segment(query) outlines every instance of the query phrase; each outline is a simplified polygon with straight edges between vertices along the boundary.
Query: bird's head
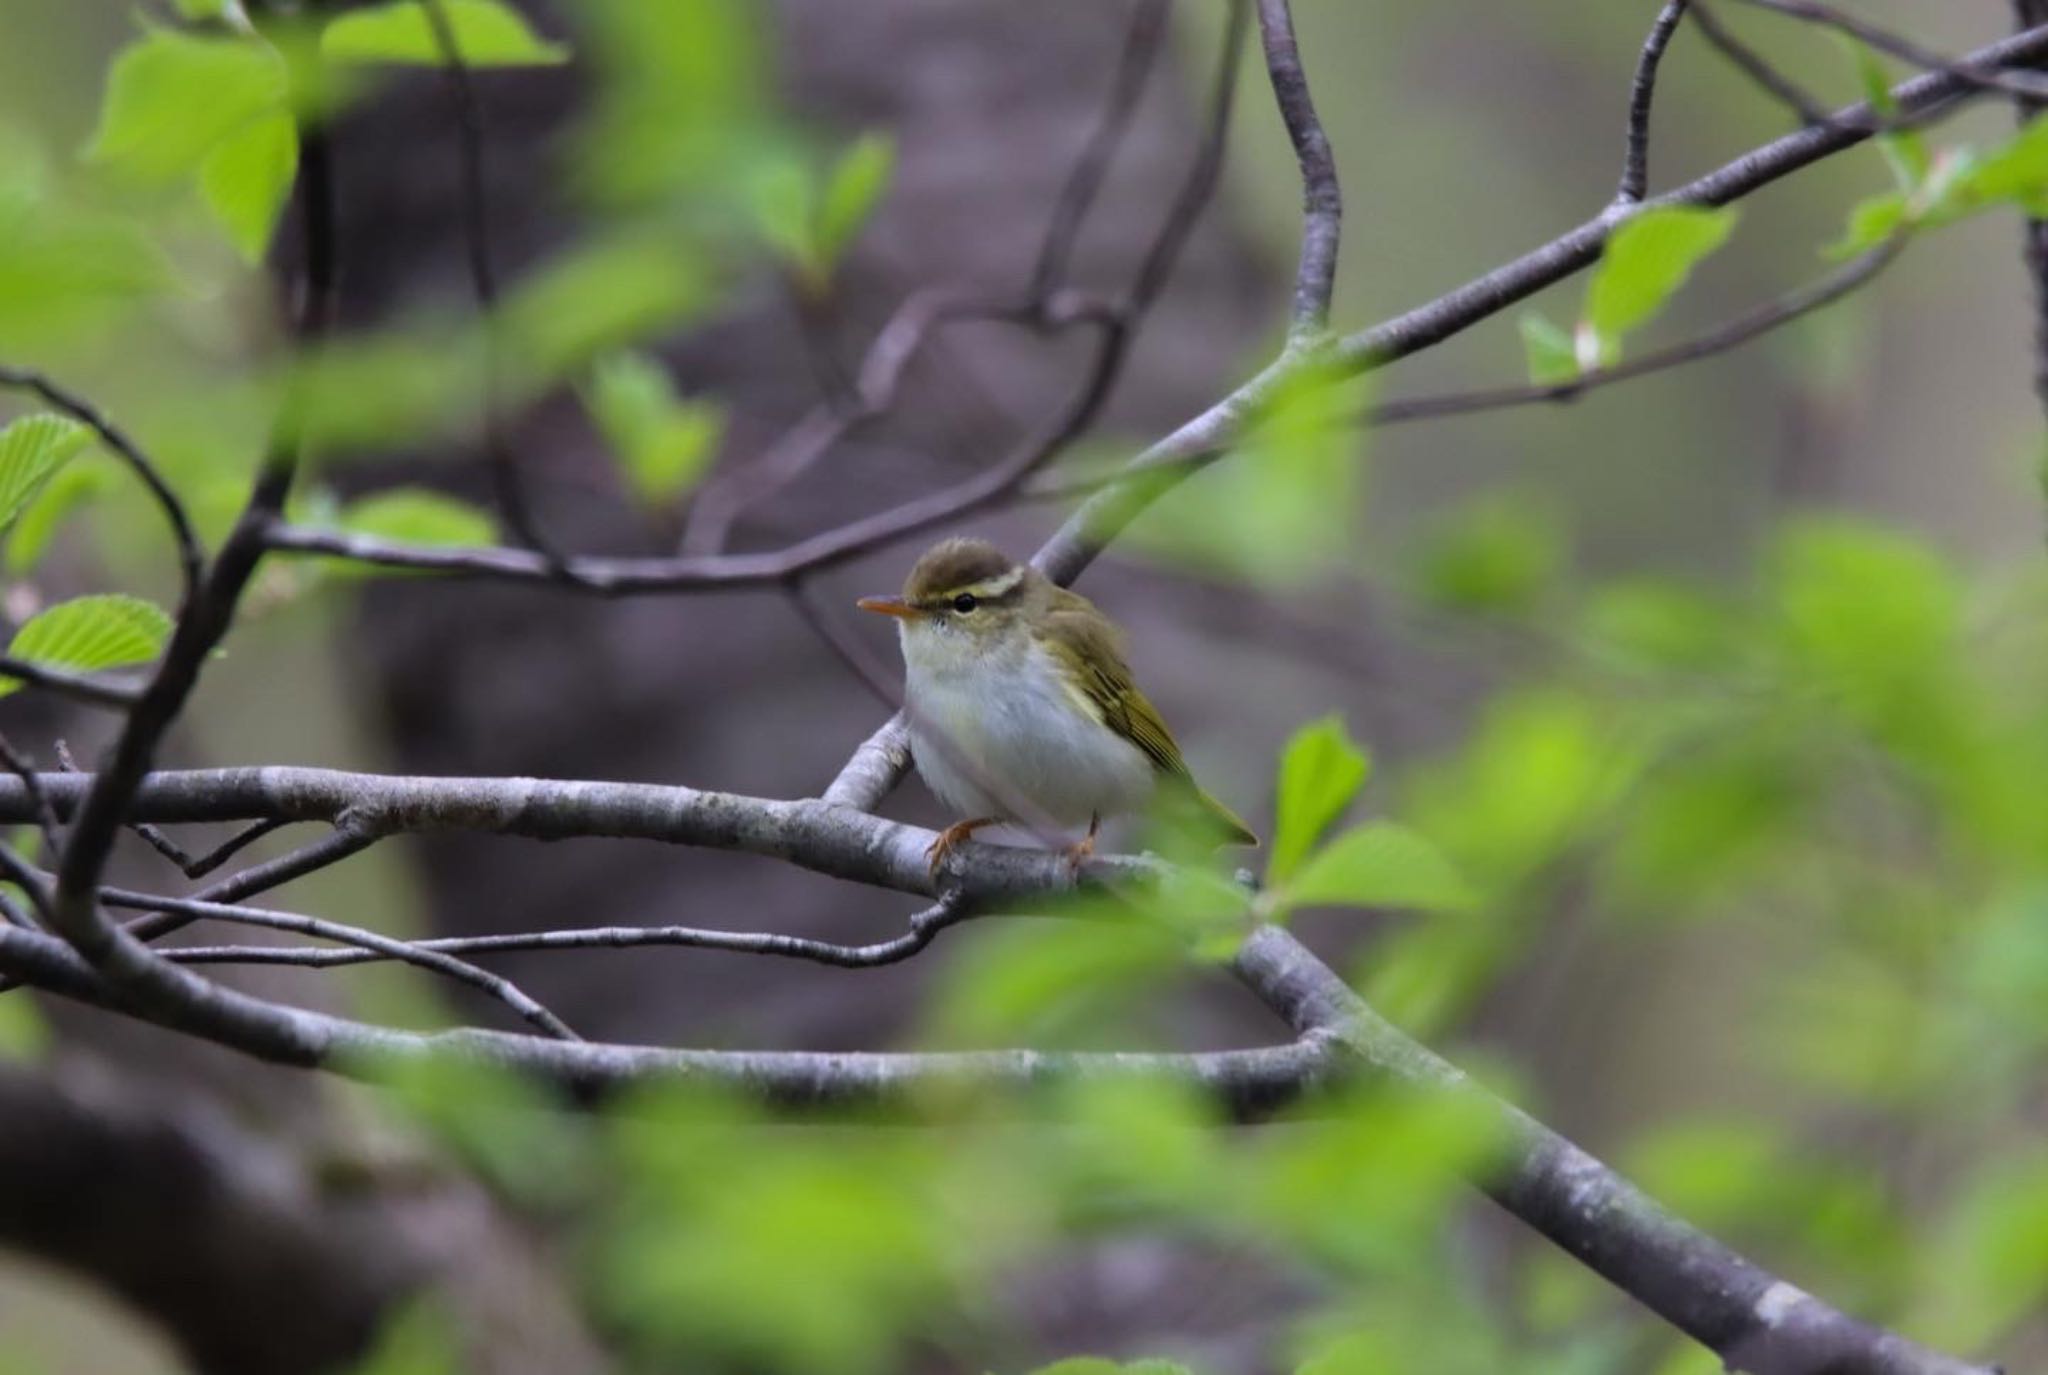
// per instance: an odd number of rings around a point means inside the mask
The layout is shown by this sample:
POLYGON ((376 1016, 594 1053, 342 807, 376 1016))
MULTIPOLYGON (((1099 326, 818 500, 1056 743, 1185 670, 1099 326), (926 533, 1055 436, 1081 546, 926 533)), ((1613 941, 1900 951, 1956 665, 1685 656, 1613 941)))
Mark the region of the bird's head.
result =
POLYGON ((1035 569, 1011 559, 985 540, 952 537, 932 547, 914 565, 899 597, 863 597, 857 604, 862 609, 895 617, 902 621, 906 640, 931 636, 957 637, 962 644, 992 646, 1026 630, 1031 610, 1045 580, 1035 569))

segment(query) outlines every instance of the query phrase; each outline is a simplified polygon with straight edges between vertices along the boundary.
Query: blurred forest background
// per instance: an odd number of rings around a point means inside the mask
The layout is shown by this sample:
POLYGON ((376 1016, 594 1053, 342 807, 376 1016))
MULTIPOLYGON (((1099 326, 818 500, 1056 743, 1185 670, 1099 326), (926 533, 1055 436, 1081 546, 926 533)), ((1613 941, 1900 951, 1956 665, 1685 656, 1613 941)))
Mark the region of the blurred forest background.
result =
MULTIPOLYGON (((1905 529, 2008 611, 2041 547, 2041 404, 2032 391, 2032 305, 2015 216, 1994 213, 1930 235, 1864 293, 1746 349, 1580 400, 1356 435, 1339 497, 1267 513, 1302 525, 1295 559, 1240 568, 1198 537, 1259 498, 1253 474, 1225 463, 1159 505, 1080 585, 1129 629, 1135 665, 1209 787, 1266 831, 1276 755, 1303 722, 1336 712, 1375 761, 1367 809, 1397 808, 1457 853, 1460 804, 1483 810, 1488 766, 1513 772, 1516 731, 1606 757, 1612 718, 1548 687, 1586 669, 1575 626, 1608 579, 1664 578, 1735 605, 1770 583, 1788 518, 1841 511, 1905 529)), ((1861 997, 1826 947, 1855 940, 1813 913, 1849 889, 1749 868, 1764 841, 1659 868, 1641 840, 1634 879, 1569 857, 1447 935, 1400 916, 1310 913, 1299 929, 1398 1020, 1696 1219, 1831 1299, 2026 1367, 2048 1357, 2033 1279, 2048 1271, 2048 1167, 2021 1146, 2048 1110, 2036 1045, 2013 1051, 1995 1090, 1972 1076, 2004 1024, 1925 1050, 1890 1003, 1815 1013, 1798 992, 1861 997), (1980 1265, 2014 1279, 1985 1312, 1928 1294, 1929 1272, 1980 1265)), ((419 577, 321 579, 300 562, 275 570, 174 740, 167 766, 292 762, 388 772, 632 779, 789 797, 814 795, 881 716, 879 706, 772 592, 599 600, 419 577)), ((252 1276, 180 1252, 226 1245, 162 1202, 162 1266, 288 1312, 341 1244, 390 1249, 390 1272, 360 1279, 377 1296, 429 1274, 454 1295, 476 1370, 714 1369, 617 1345, 579 1300, 569 1204, 423 1126, 385 1097, 46 1002, 55 1042, 0 1095, 0 1112, 133 1111, 138 1131, 255 1142, 306 1229, 252 1276)), ((1353 329, 1431 297, 1575 224, 1612 195, 1627 81, 1655 5, 1301 0, 1299 40, 1346 187, 1348 219, 1334 321, 1353 329)), ((1017 283, 1110 80, 1128 9, 1092 1, 785 0, 735 8, 760 27, 764 100, 827 151, 874 131, 894 140, 894 176, 837 274, 824 328, 847 360, 907 293, 932 283, 1017 283)), ((681 920, 862 940, 894 929, 908 900, 740 855, 595 840, 543 846, 455 835, 394 841, 291 890, 294 906, 412 934, 681 920)), ((1328 1290, 1263 1252, 1143 1226, 1072 1235, 991 1290, 1005 1341, 847 1368, 1015 1369, 1075 1352, 1175 1356, 1209 1372, 1291 1369, 1279 1340, 1328 1290)), ((981 923, 907 964, 859 973, 676 949, 505 958, 498 965, 593 1038, 677 1045, 852 1049, 919 1044, 948 994, 1011 950, 1010 933, 981 923)), ((1198 412, 1273 353, 1281 336, 1299 219, 1300 179, 1257 61, 1244 67, 1224 181, 1081 462, 1124 456, 1198 412)), ((736 526, 735 547, 768 548, 971 471, 1052 404, 1078 355, 1015 330, 987 329, 920 361, 898 410, 736 526)), ((465 308, 467 296, 452 118, 435 72, 384 75, 336 128, 345 327, 465 308)), ((591 86, 629 62, 573 0, 519 5, 578 55, 566 66, 479 73, 499 269, 515 282, 587 225, 591 86)), ((1691 1369, 1481 1202, 1431 1215, 1475 1292, 1513 1295, 1495 1346, 1436 1346, 1388 1369, 1691 1369)), ((47 347, 69 380, 174 454, 208 434, 206 379, 236 367, 263 296, 222 257, 196 287, 117 339, 20 337, 0 319, 5 349, 47 347)), ((754 453, 817 401, 817 374, 787 280, 768 256, 711 258, 716 305, 650 345, 684 393, 724 408, 723 459, 754 453)), ((92 138, 109 57, 136 32, 134 6, 0 0, 0 159, 62 167, 92 138)), ((1878 152, 1857 149, 1745 200, 1741 228, 1659 322, 1674 339, 1815 277, 1851 203, 1889 184, 1878 152)), ((1178 0, 1169 50, 1077 256, 1082 283, 1120 281, 1193 153, 1221 5, 1178 0)), ((0 1372, 116 1374, 187 1369, 162 1332, 32 1249, 0 1252, 0 1372)), ((579 550, 661 551, 679 526, 626 494, 573 388, 519 411, 509 427, 547 530, 579 550)), ((1684 180, 1790 128, 1787 115, 1682 32, 1659 86, 1651 189, 1684 180)), ((1087 1044, 1205 1049, 1270 1039, 1270 1016, 1221 980, 1195 975, 1150 986, 1121 1017, 1064 1030, 1087 1044)), ((376 968, 228 974, 284 998, 413 1023, 498 1020, 490 1005, 376 968)), ((1511 314, 1373 377, 1378 396, 1520 381, 1526 366, 1511 314)), ((489 501, 483 456, 473 444, 369 452, 322 475, 338 500, 399 482, 489 501)), ((20 599, 152 578, 113 513, 66 524, 20 599)), ((1730 16, 1831 105, 1859 97, 1855 66, 1829 38, 1744 11, 1730 16)), ((2006 6, 1871 0, 1857 11, 1955 53, 2010 29, 2006 6)), ((897 587, 916 542, 831 573, 820 598, 893 664, 885 627, 854 624, 853 597, 897 587)), ((1739 797, 1673 802, 1709 832, 1801 825, 1767 778, 1739 797)), ((23 695, 0 708, 10 735, 92 751, 104 726, 23 695)), ((161 1177, 98 1172, 85 1124, 63 1189, 175 1195, 183 1146, 164 1146, 161 1177)), ((1023 557, 1064 513, 1025 507, 968 526, 1023 557)), ((1991 963, 2048 983, 2040 905, 1991 963)), ((1943 125, 1940 142, 2004 139, 2013 114, 1993 101, 1943 125)), ((914 782, 886 810, 929 825, 948 819, 914 782)), ((1726 665, 1712 648, 1675 689, 1714 695, 1726 665)), ((1959 994, 1932 961, 1904 980, 1934 1001, 1959 994)), ((1569 282, 1533 304, 1569 322, 1583 285, 1569 282)), ((289 1341, 235 1368, 294 1369, 289 1341)))

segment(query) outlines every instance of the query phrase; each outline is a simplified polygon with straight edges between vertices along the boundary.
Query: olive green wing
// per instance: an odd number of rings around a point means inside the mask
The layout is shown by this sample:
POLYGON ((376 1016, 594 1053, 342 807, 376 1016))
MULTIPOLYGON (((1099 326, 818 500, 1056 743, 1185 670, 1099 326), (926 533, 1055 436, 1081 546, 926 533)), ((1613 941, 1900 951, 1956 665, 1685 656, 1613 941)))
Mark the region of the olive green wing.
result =
POLYGON ((1047 644, 1066 670, 1068 684, 1103 723, 1140 749, 1162 775, 1182 786, 1235 843, 1257 844, 1256 836, 1234 813, 1203 791, 1191 776, 1178 745, 1158 711, 1136 685, 1123 653, 1122 641, 1111 623, 1080 595, 1060 589, 1044 624, 1047 644))

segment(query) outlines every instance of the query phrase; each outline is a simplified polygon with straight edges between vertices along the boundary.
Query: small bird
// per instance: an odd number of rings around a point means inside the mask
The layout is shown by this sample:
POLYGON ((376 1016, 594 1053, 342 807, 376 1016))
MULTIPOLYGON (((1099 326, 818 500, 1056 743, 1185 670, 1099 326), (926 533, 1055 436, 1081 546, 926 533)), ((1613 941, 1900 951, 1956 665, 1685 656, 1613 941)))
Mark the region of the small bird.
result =
POLYGON ((1076 868, 1092 853, 1102 817, 1142 810, 1155 799, 1183 806, 1227 844, 1258 844, 1246 823, 1196 785, 1166 724, 1131 678, 1117 627, 1094 604, 979 539, 951 538, 929 549, 912 568, 900 597, 863 597, 859 608, 898 618, 906 675, 906 704, 913 755, 919 774, 944 804, 967 817, 945 828, 927 854, 935 875, 951 851, 977 829, 1007 821, 1048 822, 1065 827, 1088 823, 1087 836, 1066 851, 1076 868))

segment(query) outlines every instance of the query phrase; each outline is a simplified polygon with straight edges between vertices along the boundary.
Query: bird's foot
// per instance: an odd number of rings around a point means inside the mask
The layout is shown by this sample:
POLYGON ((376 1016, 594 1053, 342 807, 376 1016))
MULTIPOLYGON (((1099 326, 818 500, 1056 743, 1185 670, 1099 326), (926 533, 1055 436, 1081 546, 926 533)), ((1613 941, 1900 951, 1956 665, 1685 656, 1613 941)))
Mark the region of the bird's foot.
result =
POLYGON ((992 817, 982 817, 955 822, 942 830, 926 851, 929 874, 936 887, 943 867, 955 850, 977 830, 996 823, 1001 819, 992 817))
POLYGON ((1090 828, 1082 839, 1065 848, 1063 854, 1072 880, 1078 882, 1084 865, 1095 853, 1100 823, 1099 814, 1092 817, 1090 828))

